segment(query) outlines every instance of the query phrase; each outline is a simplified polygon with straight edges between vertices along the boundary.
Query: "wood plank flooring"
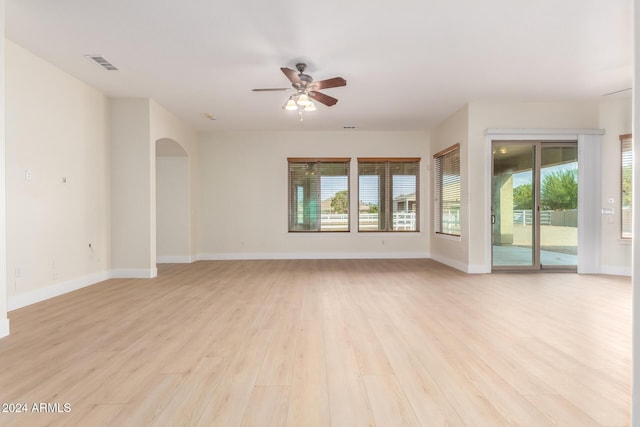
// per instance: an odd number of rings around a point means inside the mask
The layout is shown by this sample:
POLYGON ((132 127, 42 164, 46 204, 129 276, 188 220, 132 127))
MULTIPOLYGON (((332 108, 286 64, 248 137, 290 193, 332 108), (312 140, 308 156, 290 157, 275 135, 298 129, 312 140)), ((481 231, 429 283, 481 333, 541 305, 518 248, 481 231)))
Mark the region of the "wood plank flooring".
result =
POLYGON ((1 426, 147 426, 199 425, 208 426, 504 426, 629 426, 631 359, 631 284, 629 278, 567 274, 512 274, 466 275, 430 260, 284 260, 199 262, 189 265, 162 265, 156 279, 114 279, 10 313, 12 335, 0 341, 0 404, 27 404, 27 413, 0 413, 1 426), (52 403, 46 412, 34 412, 33 404, 52 403))

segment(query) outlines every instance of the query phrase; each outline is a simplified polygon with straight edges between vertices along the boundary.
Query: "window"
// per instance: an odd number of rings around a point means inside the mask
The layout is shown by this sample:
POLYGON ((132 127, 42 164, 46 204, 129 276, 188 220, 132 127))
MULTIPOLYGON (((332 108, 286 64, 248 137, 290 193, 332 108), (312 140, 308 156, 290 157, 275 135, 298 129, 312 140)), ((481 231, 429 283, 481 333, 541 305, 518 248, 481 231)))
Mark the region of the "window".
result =
POLYGON ((299 231, 310 232, 349 231, 349 158, 329 159, 311 159, 289 158, 288 163, 289 194, 288 201, 288 228, 291 233, 299 231))
POLYGON ((628 239, 632 238, 632 171, 633 167, 632 138, 632 134, 620 135, 621 145, 621 218, 621 238, 628 239))
POLYGON ((459 236, 461 235, 460 218, 461 184, 460 171, 460 145, 456 144, 434 155, 434 178, 435 186, 434 193, 435 199, 434 203, 435 209, 434 215, 435 221, 435 233, 459 236))
POLYGON ((419 231, 419 172, 420 158, 396 159, 358 158, 359 214, 358 231, 419 231))

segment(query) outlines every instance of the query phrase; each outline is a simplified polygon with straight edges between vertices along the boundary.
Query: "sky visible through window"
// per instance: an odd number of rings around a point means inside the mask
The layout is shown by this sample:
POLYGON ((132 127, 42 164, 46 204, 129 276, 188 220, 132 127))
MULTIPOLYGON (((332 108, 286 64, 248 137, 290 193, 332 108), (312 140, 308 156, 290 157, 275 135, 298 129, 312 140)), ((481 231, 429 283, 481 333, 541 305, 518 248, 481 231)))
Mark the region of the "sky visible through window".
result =
MULTIPOLYGON (((533 176, 532 171, 522 172, 513 174, 513 189, 523 185, 531 184, 533 176)), ((566 164, 549 167, 542 168, 541 173, 542 177, 549 173, 561 171, 572 170, 577 170, 578 166, 576 162, 566 163, 566 164)))
POLYGON ((320 186, 321 188, 321 200, 326 200, 330 198, 334 197, 337 192, 347 190, 348 188, 348 180, 347 176, 321 176, 320 186))
MULTIPOLYGON (((379 194, 378 183, 379 177, 376 175, 363 175, 359 177, 360 181, 360 187, 365 188, 366 192, 361 190, 359 197, 362 202, 368 204, 379 204, 379 194)), ((336 192, 347 189, 348 184, 348 180, 346 176, 321 176, 321 200, 326 200, 335 196, 336 192)), ((415 192, 415 175, 394 175, 393 180, 393 195, 396 196, 407 193, 407 189, 411 189, 410 193, 415 192)))

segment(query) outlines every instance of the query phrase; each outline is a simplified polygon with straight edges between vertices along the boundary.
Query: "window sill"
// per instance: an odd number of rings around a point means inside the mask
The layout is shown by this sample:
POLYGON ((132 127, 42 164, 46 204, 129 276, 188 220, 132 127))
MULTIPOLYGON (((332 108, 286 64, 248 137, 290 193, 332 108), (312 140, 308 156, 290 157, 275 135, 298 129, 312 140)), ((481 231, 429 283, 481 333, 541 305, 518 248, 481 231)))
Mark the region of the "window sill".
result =
POLYGON ((285 233, 289 236, 298 236, 321 235, 343 235, 375 237, 392 236, 394 237, 399 236, 406 236, 407 238, 414 237, 421 237, 425 235, 425 233, 421 231, 363 231, 352 230, 348 231, 324 231, 320 232, 314 231, 288 231, 285 233))
POLYGON ((299 230, 295 231, 291 230, 286 233, 291 235, 302 234, 306 235, 313 234, 349 234, 351 230, 331 230, 321 231, 303 230, 299 230))
POLYGON ((445 240, 449 240, 459 242, 463 239, 461 239, 462 236, 446 234, 439 233, 435 233, 436 238, 437 238, 445 240))

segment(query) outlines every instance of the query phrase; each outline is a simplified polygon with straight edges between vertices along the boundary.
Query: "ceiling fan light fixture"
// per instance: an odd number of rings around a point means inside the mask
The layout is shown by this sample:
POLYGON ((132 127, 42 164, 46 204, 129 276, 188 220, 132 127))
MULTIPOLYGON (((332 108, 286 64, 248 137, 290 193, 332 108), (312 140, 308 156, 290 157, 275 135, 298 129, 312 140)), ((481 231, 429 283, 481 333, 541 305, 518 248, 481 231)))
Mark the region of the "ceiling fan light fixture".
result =
POLYGON ((290 97, 283 108, 288 111, 294 111, 298 109, 298 106, 292 97, 290 97))
POLYGON ((308 112, 312 112, 317 110, 316 106, 315 105, 312 101, 308 101, 310 102, 305 106, 303 111, 308 112))
POLYGON ((304 107, 308 106, 311 102, 311 101, 306 93, 302 93, 298 96, 297 103, 298 105, 302 107, 304 107))

